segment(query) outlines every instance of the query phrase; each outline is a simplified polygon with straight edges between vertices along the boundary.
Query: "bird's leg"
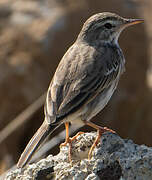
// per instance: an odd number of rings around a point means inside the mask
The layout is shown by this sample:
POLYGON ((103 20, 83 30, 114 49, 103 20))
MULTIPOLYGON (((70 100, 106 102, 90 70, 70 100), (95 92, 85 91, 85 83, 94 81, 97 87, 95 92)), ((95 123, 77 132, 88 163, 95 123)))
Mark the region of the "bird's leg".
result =
POLYGON ((65 123, 66 135, 65 142, 60 145, 61 146, 66 146, 69 142, 69 138, 70 140, 69 135, 69 123, 67 122, 65 123))
POLYGON ((80 135, 84 133, 85 132, 78 132, 74 137, 70 138, 69 135, 69 122, 66 122, 65 125, 66 133, 66 137, 65 142, 60 145, 60 147, 65 146, 68 144, 69 144, 69 159, 70 163, 72 160, 71 156, 72 152, 72 141, 75 140, 76 140, 76 138, 80 135))
POLYGON ((89 153, 88 154, 88 159, 90 159, 92 154, 92 152, 99 142, 100 140, 100 138, 104 132, 109 132, 116 133, 116 132, 106 127, 101 127, 91 122, 89 122, 85 121, 85 124, 94 128, 97 129, 97 133, 98 133, 96 138, 91 148, 90 149, 89 153))
POLYGON ((69 143, 69 156, 68 154, 69 158, 70 163, 72 160, 71 156, 72 150, 72 142, 69 136, 69 122, 65 122, 66 136, 65 142, 60 145, 60 147, 65 146, 69 143))

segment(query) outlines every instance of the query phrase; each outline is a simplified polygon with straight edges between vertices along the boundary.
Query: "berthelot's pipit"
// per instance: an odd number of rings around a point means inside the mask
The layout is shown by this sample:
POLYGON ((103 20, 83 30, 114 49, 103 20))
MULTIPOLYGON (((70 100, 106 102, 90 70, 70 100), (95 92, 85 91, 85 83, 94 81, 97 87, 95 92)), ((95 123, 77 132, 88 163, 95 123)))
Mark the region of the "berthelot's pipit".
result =
POLYGON ((125 69, 125 61, 123 53, 118 44, 118 38, 123 29, 131 25, 143 22, 141 19, 127 19, 112 13, 107 12, 96 14, 89 18, 84 24, 74 44, 70 47, 61 60, 57 68, 48 90, 45 107, 45 120, 41 126, 32 138, 25 149, 20 158, 17 165, 19 167, 23 167, 30 159, 43 140, 59 126, 63 123, 65 123, 66 133, 66 139, 64 145, 69 144, 69 158, 71 161, 71 141, 77 137, 71 138, 69 136, 69 123, 75 123, 83 125, 88 125, 98 130, 98 134, 97 137, 89 152, 89 158, 91 155, 92 151, 97 144, 103 132, 109 131, 114 132, 106 127, 103 128, 89 121, 93 117, 103 109, 110 99, 118 84, 121 75, 125 69))

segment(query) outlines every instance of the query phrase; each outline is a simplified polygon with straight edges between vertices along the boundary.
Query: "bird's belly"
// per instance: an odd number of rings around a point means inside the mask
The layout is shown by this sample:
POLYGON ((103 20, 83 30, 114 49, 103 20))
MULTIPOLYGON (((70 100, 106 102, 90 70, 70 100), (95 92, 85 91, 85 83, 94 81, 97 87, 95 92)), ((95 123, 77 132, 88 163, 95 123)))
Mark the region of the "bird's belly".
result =
POLYGON ((77 111, 69 115, 65 118, 64 118, 63 122, 71 122, 73 124, 79 124, 84 125, 83 120, 88 121, 91 119, 101 111, 106 105, 110 99, 114 92, 117 86, 119 79, 119 75, 113 82, 110 86, 100 93, 89 103, 85 105, 77 111))
POLYGON ((88 104, 87 105, 87 112, 83 115, 83 119, 88 120, 92 119, 92 118, 100 112, 107 104, 114 92, 117 86, 118 82, 116 79, 114 83, 113 81, 113 83, 110 87, 106 89, 96 96, 97 97, 88 104))

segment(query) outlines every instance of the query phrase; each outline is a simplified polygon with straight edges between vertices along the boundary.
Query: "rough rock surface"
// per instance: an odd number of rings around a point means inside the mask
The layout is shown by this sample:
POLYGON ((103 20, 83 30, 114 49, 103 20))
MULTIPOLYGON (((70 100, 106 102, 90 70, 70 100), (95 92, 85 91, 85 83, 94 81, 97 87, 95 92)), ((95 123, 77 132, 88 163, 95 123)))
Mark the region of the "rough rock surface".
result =
POLYGON ((68 161, 68 145, 60 148, 60 153, 56 156, 49 155, 46 159, 43 159, 38 162, 34 164, 28 165, 22 169, 17 169, 7 174, 6 180, 23 179, 22 180, 38 179, 36 180, 45 179, 52 179, 69 180, 73 179, 78 180, 100 180, 98 179, 107 180, 134 180, 132 179, 141 180, 148 180, 152 179, 152 148, 147 147, 144 145, 140 145, 134 144, 132 140, 127 140, 121 139, 118 135, 110 133, 106 133, 102 135, 101 141, 98 145, 93 152, 91 160, 87 159, 88 150, 89 150, 96 136, 95 132, 83 134, 77 137, 77 140, 73 141, 72 147, 73 147, 72 157, 73 159, 71 165, 68 161))

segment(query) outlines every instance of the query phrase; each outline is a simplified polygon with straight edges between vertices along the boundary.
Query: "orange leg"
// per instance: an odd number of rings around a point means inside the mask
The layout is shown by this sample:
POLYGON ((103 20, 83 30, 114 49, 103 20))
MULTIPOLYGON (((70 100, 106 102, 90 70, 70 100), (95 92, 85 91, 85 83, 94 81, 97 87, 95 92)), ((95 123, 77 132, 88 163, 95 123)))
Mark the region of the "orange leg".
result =
POLYGON ((74 137, 70 138, 69 135, 69 124, 67 121, 65 124, 66 133, 66 137, 65 142, 60 145, 60 147, 65 146, 68 144, 69 144, 69 159, 70 163, 72 160, 71 156, 72 152, 72 141, 75 140, 76 140, 76 138, 80 135, 84 133, 85 132, 78 132, 74 137))
POLYGON ((98 134, 91 148, 90 149, 90 150, 88 154, 88 159, 90 159, 93 151, 95 147, 96 147, 100 140, 100 138, 104 132, 109 132, 116 133, 116 132, 106 127, 101 127, 91 122, 87 122, 86 120, 85 124, 94 128, 98 130, 97 131, 98 134))

